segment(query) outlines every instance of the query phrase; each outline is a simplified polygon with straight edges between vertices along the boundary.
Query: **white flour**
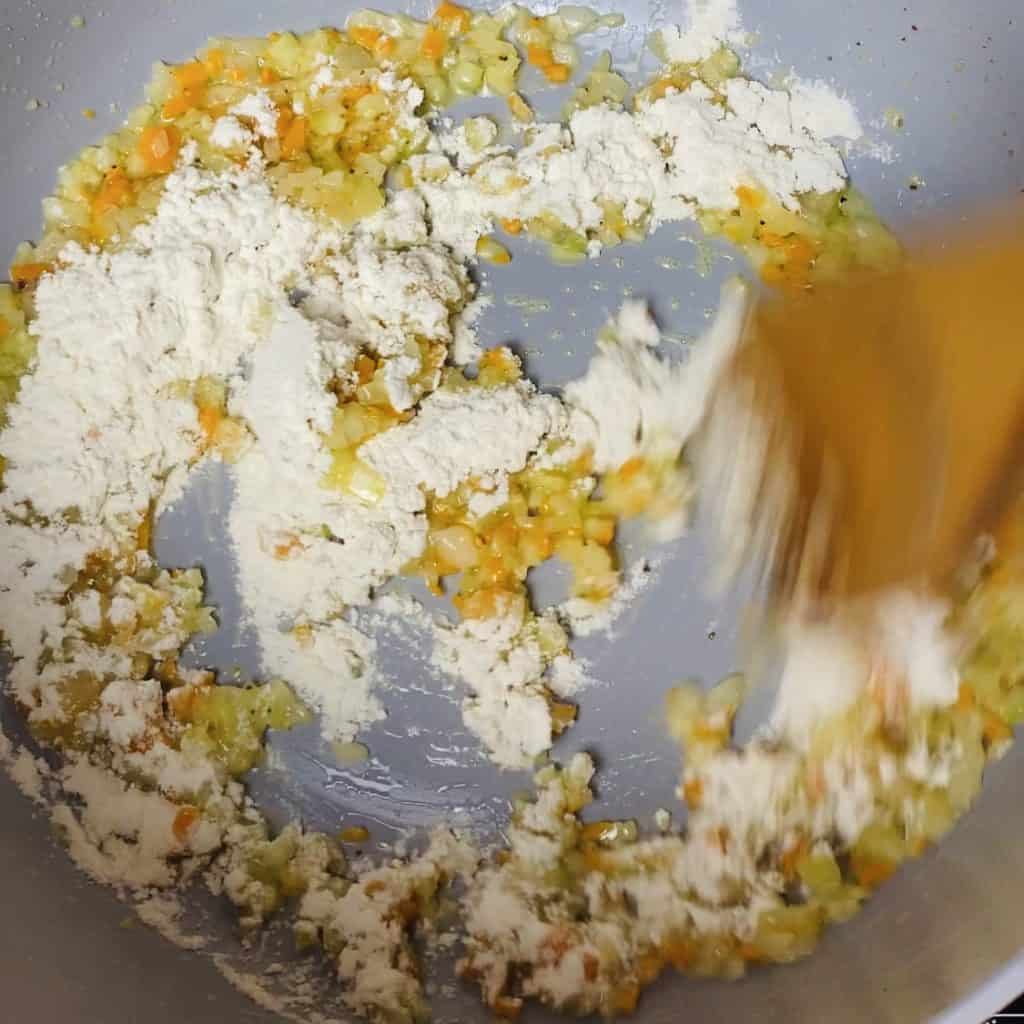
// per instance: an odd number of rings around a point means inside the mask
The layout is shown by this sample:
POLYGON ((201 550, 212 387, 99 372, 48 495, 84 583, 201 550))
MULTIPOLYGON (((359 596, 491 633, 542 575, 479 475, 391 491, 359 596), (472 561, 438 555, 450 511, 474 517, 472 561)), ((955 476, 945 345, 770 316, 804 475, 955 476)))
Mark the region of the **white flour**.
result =
POLYGON ((50 521, 46 527, 6 529, 2 538, 5 587, 0 594, 0 614, 17 659, 10 683, 29 707, 36 703, 34 661, 46 647, 62 648, 63 613, 54 602, 91 551, 133 548, 135 533, 151 506, 164 504, 179 493, 185 468, 195 456, 200 436, 196 407, 188 396, 190 381, 228 374, 260 333, 264 315, 263 296, 281 290, 323 241, 308 218, 274 200, 262 178, 244 171, 216 177, 186 166, 170 178, 156 218, 137 230, 131 242, 113 254, 67 247, 63 272, 43 279, 36 294, 37 316, 31 327, 39 340, 34 372, 25 380, 0 441, 7 464, 0 506, 7 515, 22 516, 27 505, 50 521), (76 514, 70 522, 64 515, 73 506, 76 514))
POLYGON ((258 90, 247 96, 230 110, 230 114, 238 118, 245 118, 251 122, 256 133, 265 138, 272 139, 277 137, 278 113, 273 102, 265 90, 258 90))
MULTIPOLYGON (((446 672, 463 680, 472 692, 463 705, 463 716, 466 724, 482 741, 496 763, 508 768, 528 768, 551 745, 552 717, 543 677, 552 660, 544 655, 535 622, 527 622, 525 604, 520 601, 511 603, 505 615, 481 620, 468 620, 453 626, 438 624, 435 628, 434 664, 446 672)), ((564 680, 567 673, 564 667, 559 670, 564 680)))
POLYGON ((424 489, 443 497, 449 494, 463 481, 473 476, 485 490, 498 486, 498 476, 523 469, 530 455, 537 451, 543 439, 565 430, 565 417, 558 399, 537 393, 531 384, 522 382, 512 385, 462 392, 435 392, 424 400, 415 419, 375 437, 365 444, 362 457, 384 477, 399 506, 417 511, 424 507, 424 489))
POLYGON ((660 43, 667 61, 681 63, 694 63, 709 57, 722 46, 740 46, 744 40, 736 0, 685 0, 686 17, 683 25, 666 27, 659 32, 660 43))
POLYGON ((252 144, 254 140, 254 134, 247 128, 233 115, 225 115, 216 121, 210 136, 210 143, 218 148, 231 149, 244 149, 252 144))
POLYGON ((348 373, 358 348, 334 324, 312 322, 283 302, 267 340, 254 351, 246 379, 237 379, 230 408, 250 425, 258 444, 235 467, 236 488, 230 519, 243 599, 259 637, 266 672, 292 681, 305 700, 322 712, 325 732, 332 737, 352 739, 358 726, 383 716, 383 709, 372 693, 372 642, 339 619, 348 604, 365 601, 371 588, 420 551, 424 530, 390 503, 367 512, 357 500, 330 492, 321 485, 331 460, 320 435, 329 431, 336 400, 327 389, 328 378, 348 373))
POLYGON ((608 602, 597 603, 581 598, 569 598, 559 606, 559 613, 574 636, 589 636, 596 633, 611 631, 617 620, 623 613, 651 583, 657 568, 647 559, 639 559, 626 569, 619 586, 612 598, 608 602))
POLYGON ((903 694, 914 708, 946 707, 956 701, 960 683, 957 641, 945 625, 951 611, 947 602, 896 590, 880 599, 875 613, 878 628, 873 649, 867 646, 864 632, 841 622, 789 624, 785 634, 785 665, 769 728, 784 735, 790 744, 803 747, 819 723, 848 709, 866 690, 873 677, 888 688, 887 699, 900 700, 903 694))
MULTIPOLYGON (((471 256, 478 238, 491 230, 496 218, 530 219, 549 215, 577 232, 596 229, 605 218, 604 203, 620 207, 627 221, 657 224, 693 218, 699 209, 732 210, 738 205, 736 190, 741 185, 761 187, 785 206, 795 210, 801 192, 827 192, 842 187, 847 179, 841 156, 829 139, 854 140, 861 136, 860 126, 852 106, 822 83, 793 83, 790 90, 772 90, 743 78, 734 78, 723 84, 724 104, 702 81, 640 105, 635 113, 598 106, 574 112, 568 124, 544 123, 530 127, 525 147, 511 155, 498 149, 492 157, 473 161, 470 175, 461 169, 465 163, 461 135, 448 142, 459 166, 453 167, 440 148, 411 160, 417 187, 429 206, 433 236, 463 256, 471 256)), ((599 252, 601 243, 592 241, 588 249, 599 252)))
POLYGON ((703 420, 711 387, 739 339, 747 304, 746 289, 735 281, 724 290, 717 319, 684 362, 670 363, 656 351, 662 336, 643 302, 627 301, 600 340, 585 376, 565 386, 564 399, 569 407, 576 445, 593 448, 595 469, 601 472, 617 468, 633 457, 663 458, 676 456, 703 420))

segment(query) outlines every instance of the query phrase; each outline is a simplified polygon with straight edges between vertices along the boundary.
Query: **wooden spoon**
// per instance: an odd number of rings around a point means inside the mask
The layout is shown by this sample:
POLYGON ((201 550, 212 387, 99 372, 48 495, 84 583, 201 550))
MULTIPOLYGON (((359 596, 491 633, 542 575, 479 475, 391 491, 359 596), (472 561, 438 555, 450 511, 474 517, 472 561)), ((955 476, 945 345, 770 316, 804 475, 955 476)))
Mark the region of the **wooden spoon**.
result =
POLYGON ((757 418, 766 448, 753 512, 755 533, 770 539, 761 552, 775 596, 819 603, 858 597, 896 585, 945 586, 979 533, 992 529, 1024 484, 1024 220, 1019 208, 986 218, 981 226, 919 238, 899 271, 858 274, 839 284, 817 287, 812 293, 762 300, 751 312, 745 337, 725 375, 720 392, 734 400, 712 402, 712 417, 737 408, 737 395, 757 418))

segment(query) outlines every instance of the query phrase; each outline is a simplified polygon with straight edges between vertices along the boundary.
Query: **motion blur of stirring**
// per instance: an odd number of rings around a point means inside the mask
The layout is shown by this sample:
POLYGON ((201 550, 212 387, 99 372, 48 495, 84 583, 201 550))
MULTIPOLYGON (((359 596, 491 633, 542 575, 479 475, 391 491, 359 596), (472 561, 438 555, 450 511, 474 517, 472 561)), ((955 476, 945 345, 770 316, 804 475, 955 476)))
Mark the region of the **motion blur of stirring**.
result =
POLYGON ((873 597, 896 588, 947 593, 977 537, 997 529, 1024 488, 1024 219, 1019 206, 973 219, 971 228, 950 225, 914 239, 900 268, 887 273, 865 272, 809 292, 765 297, 750 309, 743 339, 714 390, 697 462, 715 514, 727 566, 751 557, 765 577, 774 607, 819 619, 840 608, 871 608, 873 597))

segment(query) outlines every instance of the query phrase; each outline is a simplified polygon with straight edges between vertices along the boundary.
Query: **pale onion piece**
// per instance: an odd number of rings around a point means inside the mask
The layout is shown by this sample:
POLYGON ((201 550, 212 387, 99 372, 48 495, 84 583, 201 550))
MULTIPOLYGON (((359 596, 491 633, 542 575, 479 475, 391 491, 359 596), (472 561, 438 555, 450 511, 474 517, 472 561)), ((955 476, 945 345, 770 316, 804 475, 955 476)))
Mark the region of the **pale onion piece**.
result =
POLYGON ((522 123, 531 123, 534 119, 534 113, 527 103, 519 93, 515 92, 511 92, 508 97, 508 105, 513 116, 516 120, 522 123))
POLYGON ((517 34, 521 43, 525 46, 549 47, 552 41, 551 36, 545 27, 536 26, 528 22, 525 27, 519 30, 517 34))
POLYGON ((374 119, 388 113, 390 107, 390 103, 386 95, 382 93, 369 93, 358 100, 354 108, 354 112, 359 118, 374 119))
POLYGON ((686 681, 672 688, 666 696, 665 705, 665 722, 670 735, 678 741, 683 741, 692 733, 703 712, 704 696, 702 689, 695 683, 686 681))
POLYGON ((485 80, 487 86, 493 93, 503 96, 509 96, 514 90, 517 67, 512 61, 497 61, 486 65, 485 80))
POLYGON ((498 126, 492 119, 486 116, 478 116, 467 119, 464 123, 466 140, 472 150, 479 152, 485 149, 496 141, 498 134, 498 126))
POLYGON ((578 64, 579 60, 579 52, 577 47, 569 42, 559 42, 557 41, 552 44, 551 49, 552 55, 556 64, 566 65, 571 68, 575 68, 578 64))
POLYGON ((449 75, 449 81, 453 90, 462 95, 472 95, 479 91, 484 79, 484 71, 480 64, 467 60, 463 60, 458 63, 449 75))
POLYGON ((592 30, 597 24, 599 20, 598 14, 590 8, 577 5, 562 5, 557 9, 556 14, 561 20, 570 36, 575 36, 592 30))
POLYGON ((375 504, 383 497, 386 487, 384 480, 377 472, 360 460, 355 459, 347 484, 347 490, 361 500, 369 504, 375 504))
POLYGON ((371 753, 365 744, 354 741, 345 742, 336 741, 331 743, 331 747, 337 762, 342 765, 352 765, 367 761, 371 753))
POLYGON ((421 82, 426 97, 430 104, 436 107, 441 107, 446 105, 448 101, 450 93, 448 85, 444 79, 438 76, 429 76, 421 82))
POLYGON ((743 699, 746 689, 746 681, 743 673, 733 673, 725 677, 708 692, 705 698, 706 713, 710 715, 720 711, 724 711, 731 714, 736 711, 743 699))
POLYGON ((393 37, 401 37, 412 34, 417 26, 412 19, 398 15, 383 13, 375 10, 365 9, 359 9, 351 14, 347 20, 346 27, 368 27, 373 28, 393 37))
POLYGON ((452 567, 460 571, 477 565, 479 561, 479 551, 474 533, 469 527, 462 525, 455 525, 432 533, 431 542, 439 558, 452 567))

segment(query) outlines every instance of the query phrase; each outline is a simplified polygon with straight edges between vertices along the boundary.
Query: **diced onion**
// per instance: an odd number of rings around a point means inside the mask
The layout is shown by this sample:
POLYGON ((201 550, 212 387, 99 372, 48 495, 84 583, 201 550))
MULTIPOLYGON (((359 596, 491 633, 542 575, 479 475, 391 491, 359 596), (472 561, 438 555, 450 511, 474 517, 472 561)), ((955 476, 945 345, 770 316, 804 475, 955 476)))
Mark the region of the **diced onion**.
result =
POLYGON ((562 5, 557 10, 556 14, 561 20, 570 36, 575 36, 589 31, 595 27, 600 19, 597 13, 587 7, 575 5, 562 5))
POLYGON ((456 525, 433 532, 430 540, 438 556, 447 564, 459 571, 475 566, 479 561, 479 551, 473 531, 468 526, 456 525))
POLYGON ((483 68, 477 63, 464 60, 458 63, 450 74, 449 81, 454 91, 463 95, 475 94, 480 88, 483 82, 484 75, 483 68))

